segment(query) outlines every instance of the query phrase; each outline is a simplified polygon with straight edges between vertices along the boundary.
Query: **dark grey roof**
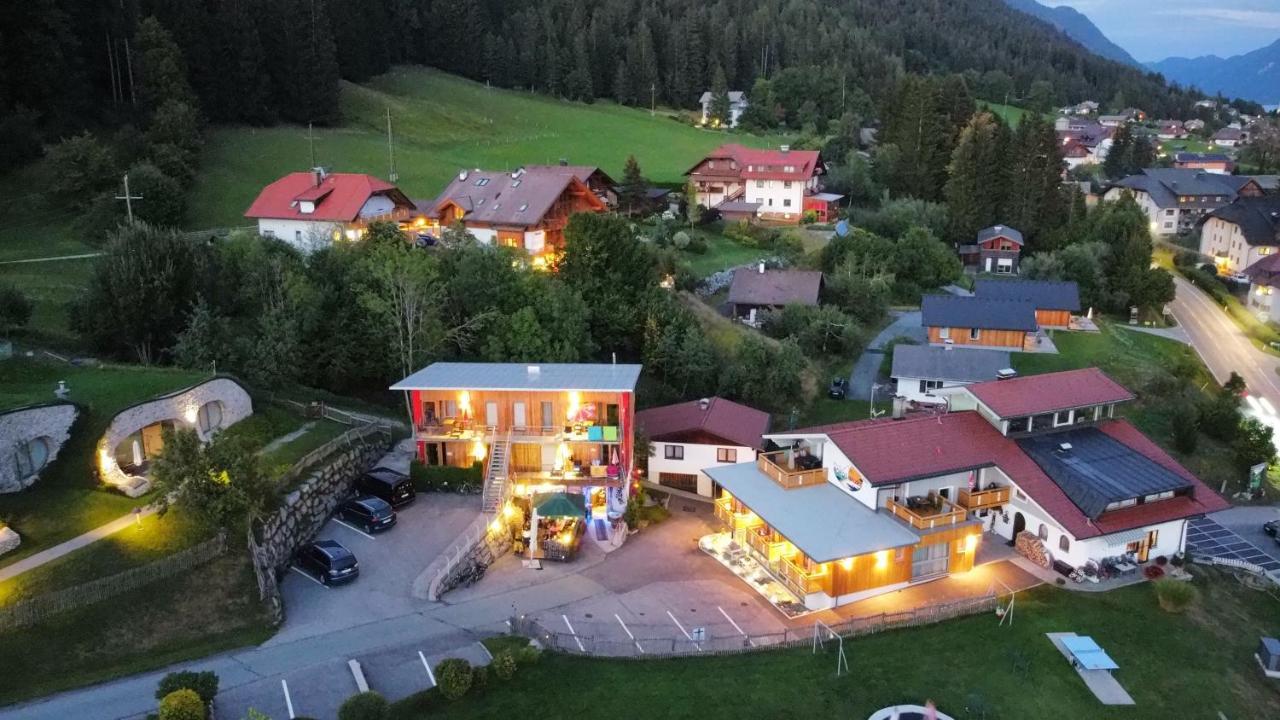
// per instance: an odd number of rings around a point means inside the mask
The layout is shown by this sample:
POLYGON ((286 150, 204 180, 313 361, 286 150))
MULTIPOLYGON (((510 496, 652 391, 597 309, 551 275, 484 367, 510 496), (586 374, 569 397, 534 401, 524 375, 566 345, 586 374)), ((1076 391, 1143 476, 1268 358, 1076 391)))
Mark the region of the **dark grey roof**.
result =
POLYGON ((528 227, 538 224, 558 198, 577 181, 572 168, 545 166, 541 169, 525 169, 514 173, 479 171, 461 171, 432 203, 428 214, 433 217, 447 199, 466 211, 465 221, 517 227, 528 227))
POLYGON ((1094 427, 1087 427, 1068 431, 1017 439, 1017 443, 1086 516, 1096 520, 1111 503, 1163 492, 1183 490, 1192 487, 1191 482, 1094 427), (1064 442, 1071 446, 1069 450, 1060 449, 1064 442))
POLYGON ((391 386, 392 390, 436 389, 521 391, 525 390, 604 391, 630 392, 634 390, 642 367, 637 364, 531 363, 436 362, 418 371, 391 386))
POLYGON ((1175 155, 1175 162, 1230 162, 1230 158, 1226 154, 1214 153, 1177 152, 1175 155))
POLYGON ((1225 203, 1212 198, 1222 196, 1228 202, 1234 200, 1240 188, 1250 180, 1247 176, 1234 176, 1210 173, 1202 169, 1186 168, 1148 168, 1140 174, 1127 177, 1112 185, 1147 193, 1158 208, 1179 208, 1179 197, 1208 197, 1212 199, 1202 203, 1198 200, 1188 203, 1183 203, 1181 207, 1196 206, 1217 207, 1225 203))
POLYGON ((922 300, 922 324, 926 327, 945 327, 1032 331, 1037 329, 1034 305, 1024 300, 1004 300, 974 297, 961 297, 950 295, 925 295, 922 300))
POLYGON ((1013 241, 1020 245, 1025 245, 1022 233, 1014 228, 1002 225, 996 225, 979 231, 977 237, 977 243, 981 244, 997 237, 1003 237, 1013 241))
POLYGON ((760 273, 755 267, 735 269, 727 302, 734 304, 782 306, 794 303, 817 306, 822 282, 822 273, 818 271, 780 270, 766 270, 760 273))
POLYGON ((952 348, 921 345, 899 345, 894 346, 891 375, 895 378, 899 377, 943 380, 966 383, 996 380, 998 371, 1010 367, 1010 353, 1005 351, 981 349, 969 349, 957 350, 952 348))
POLYGON ((1078 285, 1072 281, 978 279, 975 283, 975 295, 981 298, 1030 301, 1036 309, 1079 311, 1080 305, 1078 285))
POLYGON ((718 205, 716 209, 722 212, 754 213, 760 208, 760 203, 753 203, 745 201, 726 201, 718 205))
POLYGON ((1267 195, 1260 197, 1241 197, 1209 214, 1207 218, 1216 218, 1236 225, 1240 228, 1244 241, 1251 246, 1280 246, 1280 196, 1267 195))

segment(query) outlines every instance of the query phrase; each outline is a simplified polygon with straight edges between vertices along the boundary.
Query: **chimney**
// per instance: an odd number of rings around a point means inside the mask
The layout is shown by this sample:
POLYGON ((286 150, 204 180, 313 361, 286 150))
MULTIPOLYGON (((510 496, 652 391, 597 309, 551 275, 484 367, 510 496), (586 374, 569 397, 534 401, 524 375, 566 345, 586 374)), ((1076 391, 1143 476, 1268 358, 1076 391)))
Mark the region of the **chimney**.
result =
POLYGON ((788 153, 790 150, 790 146, 786 144, 780 146, 780 151, 783 153, 788 153))
POLYGON ((320 186, 326 175, 325 171, 323 167, 316 167, 312 169, 314 186, 320 186))
POLYGON ((765 272, 765 262, 762 261, 758 263, 758 273, 760 274, 764 274, 765 272))
POLYGON ((705 411, 709 408, 710 402, 710 398, 703 398, 698 401, 698 405, 700 410, 705 411))
POLYGON ((465 181, 468 176, 468 171, 464 169, 459 172, 458 177, 458 181, 465 181))
POLYGON ((892 418, 896 420, 902 419, 905 415, 906 407, 906 398, 899 396, 894 396, 892 400, 892 418))

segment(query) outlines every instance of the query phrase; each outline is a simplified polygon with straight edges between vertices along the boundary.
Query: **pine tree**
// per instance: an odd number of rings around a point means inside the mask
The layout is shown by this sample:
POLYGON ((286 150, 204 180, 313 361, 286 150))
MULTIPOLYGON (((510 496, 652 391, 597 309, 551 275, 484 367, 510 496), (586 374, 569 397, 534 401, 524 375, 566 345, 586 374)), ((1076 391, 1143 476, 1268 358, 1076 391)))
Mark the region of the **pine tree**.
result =
POLYGON ((709 121, 714 126, 729 127, 731 119, 731 107, 727 82, 723 68, 717 65, 714 70, 711 88, 711 97, 709 111, 709 121))
POLYGON ((155 17, 147 17, 140 22, 134 39, 139 57, 135 67, 137 76, 138 94, 145 110, 151 112, 167 100, 176 100, 196 108, 197 102, 187 77, 185 63, 181 51, 169 32, 155 17))
POLYGON ((984 112, 974 115, 961 133, 948 168, 949 176, 945 188, 951 240, 967 243, 980 230, 998 222, 1000 197, 991 191, 999 172, 998 164, 1003 148, 998 147, 996 120, 989 114, 984 112))
POLYGON ((624 168, 622 184, 619 188, 619 197, 620 205, 629 213, 633 212, 642 205, 647 190, 648 184, 634 155, 628 155, 624 168))
POLYGON ((613 87, 614 99, 620 104, 627 105, 634 104, 634 96, 632 93, 631 78, 626 61, 619 61, 613 81, 613 87))

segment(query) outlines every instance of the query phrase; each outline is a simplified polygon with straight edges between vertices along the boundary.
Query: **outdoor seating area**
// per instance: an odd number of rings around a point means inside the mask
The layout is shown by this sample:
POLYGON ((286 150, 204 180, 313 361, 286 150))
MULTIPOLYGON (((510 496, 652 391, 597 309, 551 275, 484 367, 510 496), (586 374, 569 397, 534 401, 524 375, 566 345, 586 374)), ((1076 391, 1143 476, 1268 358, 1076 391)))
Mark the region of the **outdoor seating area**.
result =
POLYGON ((905 498, 892 498, 886 501, 886 507, 893 516, 908 523, 914 528, 927 529, 957 524, 967 519, 967 511, 934 492, 921 496, 909 496, 905 498))
POLYGON ((519 506, 527 520, 522 529, 519 551, 526 554, 530 560, 570 561, 576 557, 586 530, 587 510, 587 499, 581 494, 556 492, 535 494, 526 501, 520 497, 513 501, 519 506))
POLYGON ((728 531, 702 537, 699 541, 699 547, 735 574, 785 616, 789 618, 796 618, 811 612, 796 595, 776 577, 745 547, 736 542, 728 531))

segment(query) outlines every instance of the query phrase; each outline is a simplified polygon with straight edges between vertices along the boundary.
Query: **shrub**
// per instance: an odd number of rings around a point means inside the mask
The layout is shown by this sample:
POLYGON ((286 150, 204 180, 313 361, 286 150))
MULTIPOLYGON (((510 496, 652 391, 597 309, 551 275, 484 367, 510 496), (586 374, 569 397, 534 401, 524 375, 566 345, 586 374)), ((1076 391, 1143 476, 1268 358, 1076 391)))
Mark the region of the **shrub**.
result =
POLYGON ((0 336, 6 335, 12 331, 27 325, 34 309, 32 303, 22 291, 10 285, 0 285, 0 336))
POLYGON ((187 689, 194 691, 204 703, 211 703, 218 692, 219 679, 216 673, 210 671, 200 672, 183 671, 170 673, 163 677, 158 684, 155 696, 157 700, 161 700, 165 697, 178 690, 187 689))
POLYGON ((689 234, 684 231, 677 231, 671 238, 672 243, 677 249, 684 250, 689 247, 691 240, 689 234))
POLYGON ((1144 569, 1143 573, 1146 578, 1153 580, 1161 578, 1166 574, 1163 569, 1157 565, 1149 565, 1144 569))
POLYGON ((410 478, 417 492, 454 492, 477 489, 483 481, 484 465, 478 462, 467 468, 438 465, 426 465, 415 460, 410 466, 410 478))
POLYGON ((473 681, 473 674, 471 665, 465 659, 449 658, 442 661, 436 669, 439 690, 444 697, 451 700, 456 700, 464 696, 469 690, 473 681))
POLYGON ((349 697, 340 707, 338 713, 339 720, 385 720, 389 715, 390 710, 388 701, 379 693, 372 691, 367 691, 349 697))
POLYGON ((159 720, 206 720, 206 705, 195 691, 187 688, 182 688, 169 693, 160 700, 158 715, 159 720))
POLYGON ((1153 585, 1160 607, 1167 612, 1176 613, 1183 612, 1196 598, 1198 594, 1196 588, 1187 582, 1168 578, 1163 578, 1155 581, 1153 585))
POLYGON ((1183 407, 1172 416, 1172 438, 1174 447, 1180 452, 1186 454, 1194 453, 1197 448, 1200 428, 1200 418, 1194 408, 1185 403, 1183 407))
POLYGON ((504 650, 494 656, 491 666, 496 677, 504 681, 512 679, 517 669, 517 665, 515 657, 510 651, 504 650))
POLYGON ((477 691, 482 690, 488 684, 489 674, 489 668, 486 666, 476 666, 472 668, 472 688, 477 691))
POLYGON ((1168 563, 1168 558, 1163 555, 1155 557, 1155 561, 1158 566, 1163 567, 1168 563))
POLYGON ((1183 557, 1178 555, 1174 555, 1170 560, 1171 565, 1175 567, 1181 567, 1184 565, 1184 561, 1183 557))
POLYGON ((701 236, 693 236, 685 250, 690 253, 701 255, 706 253, 708 250, 708 244, 705 238, 701 236))

